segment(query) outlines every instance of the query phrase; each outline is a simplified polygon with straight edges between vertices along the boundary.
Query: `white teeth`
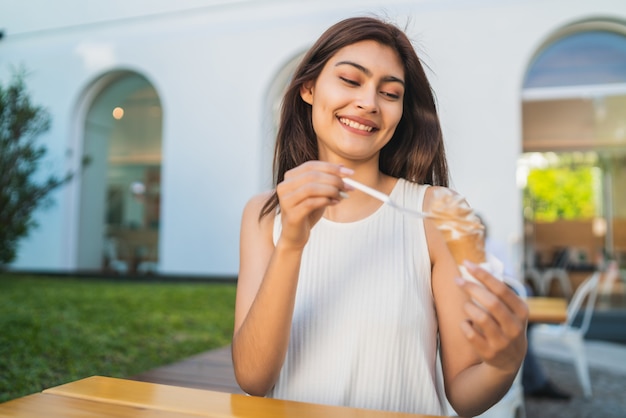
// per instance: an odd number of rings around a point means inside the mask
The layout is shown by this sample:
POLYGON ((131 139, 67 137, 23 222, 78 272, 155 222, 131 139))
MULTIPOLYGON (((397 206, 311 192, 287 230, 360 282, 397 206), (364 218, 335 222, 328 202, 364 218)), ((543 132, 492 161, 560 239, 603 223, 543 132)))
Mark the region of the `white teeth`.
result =
POLYGON ((350 127, 360 130, 368 132, 371 132, 373 128, 371 126, 367 126, 351 120, 346 118, 339 118, 340 122, 350 127))

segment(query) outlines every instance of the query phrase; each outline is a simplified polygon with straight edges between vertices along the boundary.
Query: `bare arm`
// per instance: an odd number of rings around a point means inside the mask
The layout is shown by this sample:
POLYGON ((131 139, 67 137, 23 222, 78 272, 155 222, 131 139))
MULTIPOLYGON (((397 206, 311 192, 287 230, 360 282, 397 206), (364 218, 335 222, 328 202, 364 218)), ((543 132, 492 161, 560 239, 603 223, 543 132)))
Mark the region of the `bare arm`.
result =
POLYGON ((481 282, 483 286, 469 282, 456 280, 460 274, 441 234, 431 222, 427 222, 427 235, 433 268, 432 278, 434 295, 439 324, 444 381, 448 400, 457 413, 471 416, 480 414, 499 400, 510 387, 523 361, 527 345, 525 332, 528 312, 525 303, 507 286, 483 270, 470 265, 466 266, 472 275, 481 282))
POLYGON ((258 216, 267 195, 254 197, 245 208, 242 219, 240 242, 240 267, 238 280, 232 353, 236 379, 243 390, 249 394, 263 396, 272 388, 277 379, 287 351, 302 253, 312 227, 319 220, 327 206, 337 203, 344 186, 340 176, 345 174, 339 166, 327 163, 309 162, 289 172, 277 189, 281 210, 282 231, 276 245, 272 242, 273 216, 266 216, 259 223, 258 216))
POLYGON ((460 411, 470 411, 463 413, 476 414, 481 413, 501 399, 510 387, 522 363, 527 349, 526 330, 528 311, 526 304, 505 284, 495 278, 486 271, 474 265, 466 264, 468 270, 483 286, 467 281, 461 281, 458 286, 477 302, 469 301, 463 305, 467 319, 459 325, 470 346, 481 357, 482 363, 467 368, 457 375, 451 391, 460 411))
POLYGON ((244 212, 241 230, 240 251, 241 263, 237 288, 234 332, 232 350, 236 378, 243 390, 249 394, 263 396, 272 387, 278 376, 286 352, 294 303, 301 252, 279 248, 275 248, 271 240, 273 216, 264 218, 259 224, 258 217, 262 203, 262 197, 257 197, 249 202, 244 212))

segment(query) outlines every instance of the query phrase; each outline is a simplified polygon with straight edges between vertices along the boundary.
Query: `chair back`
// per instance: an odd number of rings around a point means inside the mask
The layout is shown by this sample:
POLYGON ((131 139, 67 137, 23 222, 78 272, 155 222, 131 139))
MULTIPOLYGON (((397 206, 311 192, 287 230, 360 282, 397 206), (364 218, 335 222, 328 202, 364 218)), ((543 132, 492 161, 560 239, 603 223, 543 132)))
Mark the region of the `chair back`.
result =
POLYGON ((564 248, 557 252, 553 258, 551 267, 565 269, 568 267, 570 260, 570 251, 568 248, 564 248))
POLYGON ((117 260, 118 258, 117 247, 117 243, 115 239, 109 237, 105 239, 104 248, 104 252, 106 257, 110 260, 117 260))
POLYGON ((595 304, 601 272, 597 271, 591 276, 584 280, 576 290, 568 306, 566 325, 571 327, 579 311, 585 302, 585 310, 583 316, 582 322, 579 328, 583 335, 585 335, 589 327, 595 304))

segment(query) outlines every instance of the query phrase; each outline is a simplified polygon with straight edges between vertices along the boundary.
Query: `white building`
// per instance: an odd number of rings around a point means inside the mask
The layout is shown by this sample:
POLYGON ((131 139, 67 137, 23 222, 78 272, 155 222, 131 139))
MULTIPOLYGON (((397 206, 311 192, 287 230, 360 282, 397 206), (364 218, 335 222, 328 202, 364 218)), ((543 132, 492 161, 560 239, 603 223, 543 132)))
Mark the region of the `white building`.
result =
MULTIPOLYGON (((585 96, 584 88, 548 90, 545 84, 529 85, 527 76, 542 51, 562 38, 594 30, 616 35, 623 49, 626 42, 626 2, 622 0, 438 0, 386 1, 189 0, 182 2, 151 0, 89 2, 74 0, 0 0, 0 81, 9 81, 12 67, 23 65, 30 73, 26 80, 33 101, 50 109, 53 128, 39 139, 49 147, 42 173, 76 170, 84 153, 93 159, 84 174, 54 194, 55 205, 36 214, 39 225, 20 245, 14 270, 43 271, 101 270, 107 245, 106 237, 116 237, 118 253, 130 255, 126 262, 132 271, 142 260, 158 258, 158 272, 172 275, 237 276, 240 214, 247 199, 270 185, 275 110, 282 90, 298 58, 328 26, 343 18, 363 14, 384 16, 406 28, 428 70, 437 97, 454 187, 487 218, 494 236, 512 244, 522 240, 521 194, 516 182, 516 169, 523 147, 522 102, 585 96)), ((621 79, 593 82, 596 93, 609 97, 626 94, 626 73, 621 79)), ((526 150, 572 148, 572 142, 527 145, 526 150)), ((623 150, 626 143, 617 133, 610 147, 623 150)), ((594 144, 582 141, 573 148, 588 149, 594 144)))

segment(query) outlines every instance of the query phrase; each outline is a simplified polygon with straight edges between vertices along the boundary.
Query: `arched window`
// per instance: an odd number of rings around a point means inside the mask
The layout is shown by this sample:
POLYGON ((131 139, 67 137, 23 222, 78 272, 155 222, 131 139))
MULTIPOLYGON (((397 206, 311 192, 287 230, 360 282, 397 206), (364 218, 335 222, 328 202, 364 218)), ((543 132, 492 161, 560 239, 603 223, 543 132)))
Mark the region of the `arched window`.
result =
POLYGON ((562 86, 598 86, 610 84, 626 84, 626 46, 625 35, 607 30, 599 30, 595 29, 563 36, 545 47, 536 57, 531 65, 524 82, 524 89, 552 88, 562 86))
POLYGON ((626 146, 626 51, 626 33, 595 29, 562 36, 543 48, 531 64, 525 78, 523 90, 523 146, 525 151, 564 150, 595 150, 601 148, 626 146))
POLYGON ((527 224, 526 239, 536 252, 543 253, 538 263, 550 264, 558 252, 565 248, 571 252, 568 259, 570 267, 586 265, 592 269, 601 255, 616 259, 626 266, 626 191, 617 185, 626 183, 626 26, 611 22, 582 22, 563 29, 545 43, 530 64, 524 80, 522 93, 523 149, 525 153, 520 160, 518 176, 524 184, 524 216, 527 224))
POLYGON ((157 92, 147 79, 137 74, 125 72, 106 76, 105 86, 98 92, 87 113, 84 124, 84 153, 91 160, 82 177, 78 250, 78 268, 82 270, 102 270, 115 273, 126 274, 156 272, 158 263, 160 204, 160 187, 162 127, 162 108, 157 92))

